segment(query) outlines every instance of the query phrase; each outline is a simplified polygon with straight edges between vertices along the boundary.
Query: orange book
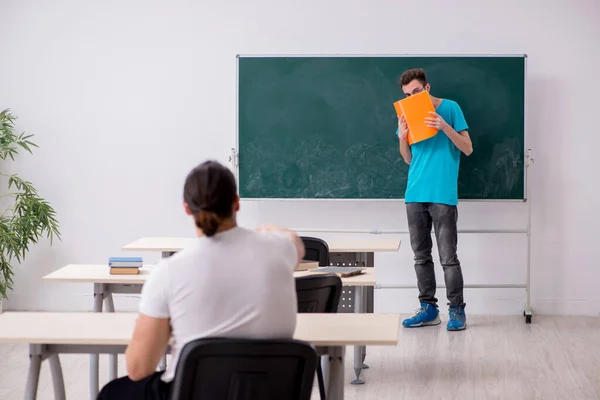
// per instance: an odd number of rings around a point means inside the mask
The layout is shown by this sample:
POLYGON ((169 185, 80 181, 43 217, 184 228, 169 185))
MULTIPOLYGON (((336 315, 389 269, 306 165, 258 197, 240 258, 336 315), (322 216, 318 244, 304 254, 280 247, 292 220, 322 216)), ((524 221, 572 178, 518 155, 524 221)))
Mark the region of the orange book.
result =
POLYGON ((135 267, 118 267, 116 268, 112 267, 114 268, 110 268, 110 274, 113 275, 138 275, 139 273, 139 268, 135 267))
POLYGON ((430 112, 436 112, 429 96, 428 92, 424 91, 417 94, 395 102, 394 106, 399 117, 404 115, 406 121, 408 126, 408 142, 410 145, 430 138, 437 134, 437 129, 428 127, 425 121, 425 117, 431 117, 430 112))

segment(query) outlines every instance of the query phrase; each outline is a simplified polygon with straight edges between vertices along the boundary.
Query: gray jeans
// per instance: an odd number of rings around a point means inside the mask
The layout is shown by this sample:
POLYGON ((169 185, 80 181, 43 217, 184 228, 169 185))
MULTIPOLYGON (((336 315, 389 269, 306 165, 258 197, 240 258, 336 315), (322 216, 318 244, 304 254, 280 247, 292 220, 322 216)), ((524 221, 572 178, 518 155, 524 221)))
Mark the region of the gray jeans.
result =
POLYGON ((444 271, 444 276, 449 304, 453 306, 464 306, 463 293, 463 277, 460 263, 457 256, 457 227, 458 211, 456 206, 434 203, 406 203, 411 246, 414 254, 415 268, 419 292, 419 301, 437 305, 436 290, 436 280, 432 255, 432 246, 431 229, 434 228, 440 261, 444 271))

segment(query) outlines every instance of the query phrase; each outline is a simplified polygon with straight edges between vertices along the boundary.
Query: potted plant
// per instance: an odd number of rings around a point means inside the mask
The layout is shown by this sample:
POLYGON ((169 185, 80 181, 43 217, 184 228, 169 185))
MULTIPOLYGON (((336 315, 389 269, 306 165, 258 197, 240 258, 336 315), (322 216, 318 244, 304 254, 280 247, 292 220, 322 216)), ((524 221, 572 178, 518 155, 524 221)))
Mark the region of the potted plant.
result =
MULTIPOLYGON (((0 217, 0 312, 2 312, 2 300, 8 298, 8 291, 13 287, 13 263, 21 263, 32 245, 37 243, 41 237, 47 237, 51 243, 54 237, 60 238, 59 225, 56 218, 56 213, 49 203, 39 196, 32 183, 25 180, 14 174, 3 173, 0 168, 0 176, 2 176, 6 186, 6 191, 0 192, 0 204, 3 208, 0 217)), ((32 153, 32 148, 38 146, 29 139, 34 135, 14 134, 14 122, 17 118, 11 114, 10 109, 0 112, 0 158, 5 162, 9 159, 13 161, 15 156, 22 150, 32 153)))

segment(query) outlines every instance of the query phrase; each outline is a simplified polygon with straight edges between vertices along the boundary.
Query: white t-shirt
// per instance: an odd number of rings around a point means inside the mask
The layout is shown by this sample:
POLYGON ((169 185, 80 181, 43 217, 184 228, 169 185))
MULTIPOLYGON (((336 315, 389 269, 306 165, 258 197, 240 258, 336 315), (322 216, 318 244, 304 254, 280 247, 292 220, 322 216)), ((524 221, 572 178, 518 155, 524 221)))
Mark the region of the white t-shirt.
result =
POLYGON ((230 338, 283 339, 292 338, 296 324, 297 303, 293 272, 297 264, 298 257, 295 245, 289 237, 277 232, 261 232, 237 227, 208 238, 198 238, 186 248, 169 258, 158 263, 143 286, 139 310, 143 314, 157 318, 170 318, 173 340, 172 359, 161 379, 168 382, 173 379, 180 352, 184 345, 193 340, 201 338, 230 338))

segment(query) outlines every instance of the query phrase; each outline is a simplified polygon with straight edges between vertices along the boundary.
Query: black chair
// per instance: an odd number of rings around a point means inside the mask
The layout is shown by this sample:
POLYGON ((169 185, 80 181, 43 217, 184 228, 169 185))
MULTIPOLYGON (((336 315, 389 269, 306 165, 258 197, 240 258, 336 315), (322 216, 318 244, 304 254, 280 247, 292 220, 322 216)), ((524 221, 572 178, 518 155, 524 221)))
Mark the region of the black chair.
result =
MULTIPOLYGON (((298 310, 299 313, 336 313, 337 311, 342 289, 342 285, 341 278, 334 274, 316 274, 296 278, 295 280, 298 310)), ((326 399, 323 375, 320 363, 317 363, 317 375, 321 399, 326 399)))
POLYGON ((310 400, 315 370, 317 363, 317 353, 310 343, 294 340, 256 340, 234 339, 199 339, 186 344, 182 350, 171 389, 170 400, 273 400, 287 399, 300 400, 310 400))
POLYGON ((321 267, 330 265, 329 250, 327 243, 323 240, 318 238, 310 237, 300 237, 305 247, 306 253, 304 257, 305 260, 318 262, 321 267))
POLYGON ((336 313, 337 311, 342 289, 342 282, 340 277, 334 274, 315 274, 295 278, 296 291, 298 308, 298 313, 336 313))

